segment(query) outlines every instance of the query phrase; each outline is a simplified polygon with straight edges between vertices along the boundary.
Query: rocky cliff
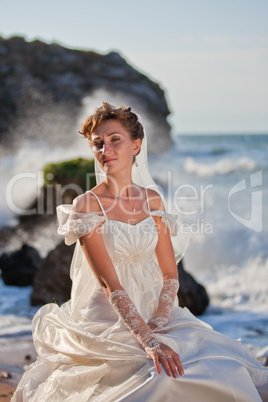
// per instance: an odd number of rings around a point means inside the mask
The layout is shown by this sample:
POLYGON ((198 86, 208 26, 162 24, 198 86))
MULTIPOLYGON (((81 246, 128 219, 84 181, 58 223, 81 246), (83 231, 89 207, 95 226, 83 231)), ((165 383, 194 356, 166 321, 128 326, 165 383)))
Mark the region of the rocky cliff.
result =
POLYGON ((166 119, 169 111, 163 90, 154 82, 128 64, 118 53, 114 52, 104 55, 91 51, 74 50, 65 48, 55 43, 49 45, 38 40, 27 42, 23 37, 14 37, 6 39, 0 37, 0 100, 1 104, 0 119, 0 131, 1 139, 6 147, 10 146, 14 134, 16 140, 19 136, 31 138, 51 132, 51 128, 56 126, 56 133, 70 131, 77 122, 77 117, 81 111, 81 107, 85 98, 90 97, 98 103, 91 106, 97 107, 104 101, 130 105, 145 118, 148 137, 154 136, 154 141, 149 141, 151 152, 156 153, 169 148, 171 144, 170 137, 170 127, 166 119), (99 91, 98 96, 94 98, 95 91, 99 91))

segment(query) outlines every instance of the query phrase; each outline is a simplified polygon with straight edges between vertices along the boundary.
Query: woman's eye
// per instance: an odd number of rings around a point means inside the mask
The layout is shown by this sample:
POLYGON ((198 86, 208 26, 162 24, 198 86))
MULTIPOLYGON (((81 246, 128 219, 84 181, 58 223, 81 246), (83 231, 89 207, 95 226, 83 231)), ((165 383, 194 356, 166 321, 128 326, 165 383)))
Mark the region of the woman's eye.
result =
POLYGON ((100 142, 93 142, 93 147, 98 148, 96 149, 100 149, 102 147, 102 143, 100 142))
POLYGON ((120 140, 120 137, 112 137, 114 138, 111 140, 116 141, 120 140))

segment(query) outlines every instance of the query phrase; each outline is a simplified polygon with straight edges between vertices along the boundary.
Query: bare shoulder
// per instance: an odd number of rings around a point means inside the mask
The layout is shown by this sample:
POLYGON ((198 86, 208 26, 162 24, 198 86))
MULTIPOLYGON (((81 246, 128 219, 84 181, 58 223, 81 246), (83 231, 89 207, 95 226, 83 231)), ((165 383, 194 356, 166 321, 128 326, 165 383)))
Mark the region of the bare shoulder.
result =
POLYGON ((82 213, 90 213, 88 212, 100 213, 101 210, 96 198, 92 193, 88 192, 85 193, 76 197, 73 201, 73 209, 72 207, 73 212, 82 213))
POLYGON ((88 191, 76 197, 73 201, 73 210, 74 212, 83 213, 88 213, 92 212, 94 213, 98 213, 102 212, 96 197, 101 197, 104 191, 104 186, 103 182, 91 189, 92 192, 88 191), (94 192, 94 194, 91 193, 94 192))
POLYGON ((163 202, 161 197, 156 191, 151 189, 147 189, 148 196, 149 202, 150 207, 151 211, 156 210, 165 210, 163 202))

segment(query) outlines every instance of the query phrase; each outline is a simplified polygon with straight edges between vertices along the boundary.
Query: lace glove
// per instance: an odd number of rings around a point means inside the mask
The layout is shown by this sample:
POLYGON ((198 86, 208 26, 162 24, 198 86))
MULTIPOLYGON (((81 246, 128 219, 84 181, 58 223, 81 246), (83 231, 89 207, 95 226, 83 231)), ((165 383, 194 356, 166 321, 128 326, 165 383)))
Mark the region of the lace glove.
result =
POLYGON ((141 317, 133 303, 127 294, 125 290, 116 290, 111 292, 109 296, 109 300, 117 313, 122 319, 126 325, 135 336, 138 341, 142 346, 146 352, 154 350, 158 350, 160 343, 153 332, 141 317))
POLYGON ((162 329, 168 324, 171 313, 173 309, 173 305, 179 288, 179 283, 177 279, 165 279, 162 290, 160 294, 158 307, 152 318, 149 322, 154 324, 158 327, 154 329, 154 332, 162 329))

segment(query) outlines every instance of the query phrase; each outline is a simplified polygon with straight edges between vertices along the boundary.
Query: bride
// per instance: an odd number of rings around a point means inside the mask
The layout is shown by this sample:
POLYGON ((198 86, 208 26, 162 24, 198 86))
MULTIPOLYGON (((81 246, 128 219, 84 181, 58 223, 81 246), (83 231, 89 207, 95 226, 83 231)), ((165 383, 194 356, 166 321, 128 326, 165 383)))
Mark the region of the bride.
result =
POLYGON ((94 154, 97 185, 91 190, 77 197, 72 204, 60 205, 57 209, 59 224, 58 233, 64 235, 66 244, 76 244, 70 271, 72 286, 71 299, 60 307, 56 304, 48 304, 40 308, 33 320, 33 337, 38 358, 25 372, 11 401, 80 401, 146 401, 151 402, 170 401, 205 402, 254 401, 268 400, 268 371, 239 342, 214 331, 211 327, 195 317, 187 309, 178 307, 177 294, 179 284, 176 264, 182 256, 185 246, 185 241, 179 232, 178 216, 166 211, 164 198, 148 172, 146 142, 143 128, 136 114, 123 106, 116 108, 104 102, 83 124, 81 133, 87 138, 94 154))

